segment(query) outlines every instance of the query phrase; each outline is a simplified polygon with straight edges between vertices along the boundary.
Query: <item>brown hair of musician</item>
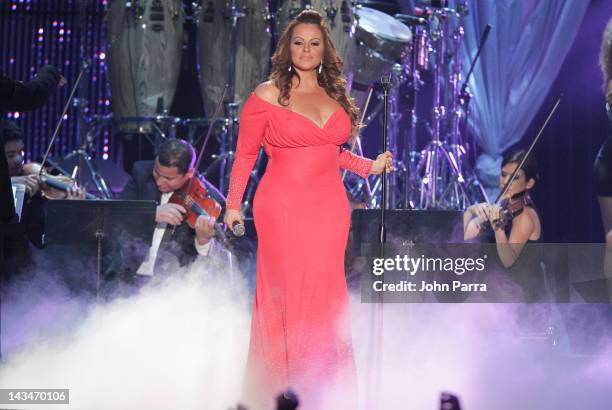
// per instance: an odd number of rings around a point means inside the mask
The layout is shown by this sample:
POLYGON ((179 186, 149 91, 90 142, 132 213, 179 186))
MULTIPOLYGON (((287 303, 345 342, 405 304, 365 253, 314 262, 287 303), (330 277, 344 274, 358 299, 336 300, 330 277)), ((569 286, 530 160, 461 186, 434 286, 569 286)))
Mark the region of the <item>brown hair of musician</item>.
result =
POLYGON ((608 84, 611 79, 612 81, 612 19, 610 19, 605 28, 603 35, 600 52, 599 60, 603 76, 604 81, 603 86, 604 92, 608 91, 608 84))
POLYGON ((339 103, 350 117, 353 131, 359 127, 359 109, 354 103, 352 99, 346 95, 346 89, 347 83, 342 74, 343 63, 333 43, 331 34, 320 13, 314 10, 303 10, 295 19, 290 22, 281 35, 275 52, 272 58, 272 68, 269 78, 280 91, 278 102, 281 106, 288 106, 294 75, 300 80, 297 70, 291 69, 292 65, 290 47, 294 29, 298 24, 314 24, 319 28, 323 36, 324 51, 321 72, 317 74, 318 85, 323 87, 328 95, 339 103))

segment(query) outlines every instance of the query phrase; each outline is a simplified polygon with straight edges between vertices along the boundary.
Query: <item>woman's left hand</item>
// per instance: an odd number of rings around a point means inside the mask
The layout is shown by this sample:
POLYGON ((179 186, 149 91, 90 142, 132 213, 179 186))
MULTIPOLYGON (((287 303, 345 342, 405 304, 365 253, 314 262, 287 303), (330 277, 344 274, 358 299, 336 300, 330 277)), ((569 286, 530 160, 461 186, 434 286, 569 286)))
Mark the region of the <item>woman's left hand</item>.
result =
POLYGON ((386 172, 389 173, 393 171, 392 160, 393 154, 387 150, 385 153, 380 154, 377 158, 373 163, 369 173, 371 174, 378 175, 382 173, 386 168, 386 172))
POLYGON ((503 227, 502 220, 503 222, 503 211, 501 207, 497 204, 491 204, 487 206, 486 215, 491 225, 494 230, 502 229, 503 227))

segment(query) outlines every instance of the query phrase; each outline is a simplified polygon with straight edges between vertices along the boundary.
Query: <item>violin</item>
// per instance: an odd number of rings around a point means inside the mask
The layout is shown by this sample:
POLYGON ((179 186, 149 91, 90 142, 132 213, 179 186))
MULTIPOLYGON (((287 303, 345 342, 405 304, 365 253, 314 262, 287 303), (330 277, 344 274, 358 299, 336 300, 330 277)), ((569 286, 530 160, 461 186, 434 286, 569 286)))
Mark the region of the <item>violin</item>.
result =
MULTIPOLYGON (((202 180, 198 177, 196 172, 185 184, 182 188, 173 192, 168 202, 183 206, 186 210, 185 219, 190 227, 194 230, 198 217, 202 215, 212 217, 215 221, 214 227, 215 231, 215 238, 229 248, 232 247, 231 239, 227 232, 223 229, 222 225, 216 222, 222 210, 221 205, 214 199, 209 194, 202 180)), ((213 127, 210 126, 199 152, 193 169, 197 170, 203 157, 204 150, 210 138, 213 127)), ((221 97, 217 104, 211 123, 212 125, 219 117, 220 111, 229 85, 226 84, 221 97)), ((231 228, 235 236, 242 236, 244 233, 244 225, 238 225, 231 228)))
POLYGON ((493 223, 497 229, 505 226, 513 219, 522 213, 525 207, 533 205, 533 203, 530 198, 527 189, 513 194, 510 198, 505 198, 498 203, 501 208, 501 218, 494 221, 493 223))
MULTIPOLYGON (((196 176, 192 176, 185 184, 182 188, 173 192, 168 202, 180 205, 186 209, 185 220, 190 228, 195 229, 196 222, 199 216, 206 216, 211 217, 216 221, 220 216, 222 209, 221 205, 215 199, 211 197, 203 181, 196 176)), ((230 237, 221 224, 215 222, 214 226, 215 232, 214 237, 227 247, 232 249, 232 242, 230 237)))
MULTIPOLYGON (((40 177, 41 185, 41 192, 44 197, 51 200, 58 199, 65 199, 66 193, 70 190, 77 190, 76 182, 72 178, 62 175, 58 176, 54 176, 47 174, 46 169, 43 169, 41 164, 34 162, 23 164, 23 175, 37 175, 40 177)), ((88 199, 96 199, 98 198, 89 193, 85 193, 85 197, 88 199)))
POLYGON ((186 210, 185 220, 191 228, 195 228, 196 221, 199 216, 209 216, 217 220, 221 212, 221 205, 209 195, 204 183, 195 176, 189 179, 182 188, 173 192, 168 202, 183 206, 186 210))

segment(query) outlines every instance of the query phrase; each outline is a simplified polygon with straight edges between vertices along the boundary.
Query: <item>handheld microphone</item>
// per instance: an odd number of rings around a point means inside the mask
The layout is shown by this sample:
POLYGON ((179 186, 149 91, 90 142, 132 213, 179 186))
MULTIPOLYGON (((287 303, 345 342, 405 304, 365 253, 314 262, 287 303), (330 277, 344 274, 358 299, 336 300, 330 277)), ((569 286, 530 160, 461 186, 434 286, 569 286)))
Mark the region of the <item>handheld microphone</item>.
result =
POLYGON ((245 228, 244 224, 239 223, 238 221, 234 221, 232 225, 232 232, 234 236, 238 237, 242 237, 245 233, 245 228))

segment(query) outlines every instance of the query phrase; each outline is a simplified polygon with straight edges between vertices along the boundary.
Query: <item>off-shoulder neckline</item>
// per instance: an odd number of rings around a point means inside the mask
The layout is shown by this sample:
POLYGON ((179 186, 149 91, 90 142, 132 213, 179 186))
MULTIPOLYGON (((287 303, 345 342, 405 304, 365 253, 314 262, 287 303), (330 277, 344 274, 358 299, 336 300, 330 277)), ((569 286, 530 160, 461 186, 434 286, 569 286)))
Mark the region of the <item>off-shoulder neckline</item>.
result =
POLYGON ((298 112, 281 106, 270 102, 257 95, 255 92, 252 92, 252 95, 256 97, 260 101, 270 106, 275 107, 278 109, 292 113, 302 118, 307 121, 320 130, 324 130, 333 118, 339 113, 344 110, 342 106, 338 107, 329 117, 321 127, 320 125, 313 120, 307 116, 298 112))

